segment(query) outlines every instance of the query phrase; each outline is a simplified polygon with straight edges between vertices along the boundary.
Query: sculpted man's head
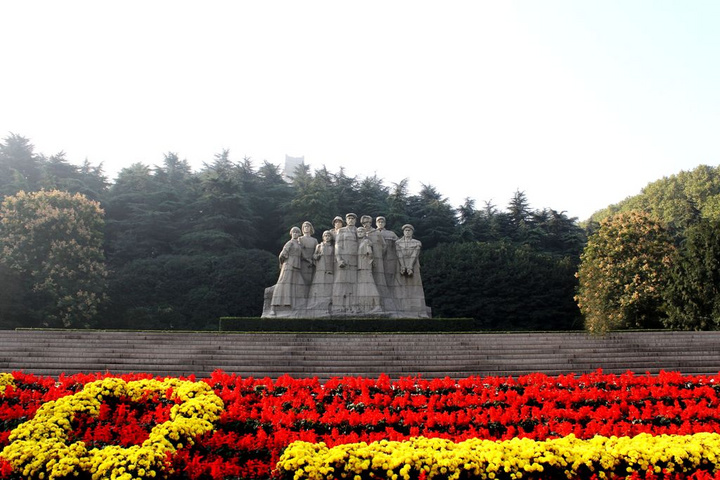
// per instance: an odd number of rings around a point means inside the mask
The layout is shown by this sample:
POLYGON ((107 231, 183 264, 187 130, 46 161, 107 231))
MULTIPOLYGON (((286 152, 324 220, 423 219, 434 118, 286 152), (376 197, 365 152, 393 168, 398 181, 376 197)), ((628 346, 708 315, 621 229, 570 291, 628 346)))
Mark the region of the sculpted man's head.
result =
POLYGON ((405 238, 412 238, 414 233, 414 228, 413 226, 409 224, 405 224, 402 228, 403 233, 405 238))
POLYGON ((354 226, 356 223, 357 219, 357 215, 354 213, 349 213, 347 214, 346 215, 346 224, 349 226, 354 226))
POLYGON ((338 229, 342 227, 343 225, 343 221, 342 217, 338 216, 336 216, 333 220, 333 227, 336 229, 338 229))
POLYGON ((361 224, 367 229, 371 229, 372 219, 372 217, 368 215, 363 215, 361 218, 361 224))
POLYGON ((377 228, 382 229, 384 229, 386 224, 386 220, 384 216, 378 216, 376 219, 376 224, 377 228))
POLYGON ((333 235, 331 231, 329 230, 323 231, 322 238, 325 243, 331 243, 333 239, 333 235))

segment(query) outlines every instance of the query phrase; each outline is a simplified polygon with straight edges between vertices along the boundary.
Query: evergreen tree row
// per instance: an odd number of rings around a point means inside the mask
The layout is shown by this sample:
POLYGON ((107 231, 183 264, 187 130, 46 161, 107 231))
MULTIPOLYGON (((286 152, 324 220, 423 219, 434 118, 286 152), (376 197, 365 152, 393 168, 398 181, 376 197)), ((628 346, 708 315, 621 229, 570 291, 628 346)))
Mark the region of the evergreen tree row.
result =
MULTIPOLYGON (((289 229, 307 220, 313 223, 317 234, 331 227, 332 218, 352 211, 359 215, 386 216, 389 228, 398 231, 403 224, 411 223, 424 246, 421 260, 427 302, 436 317, 475 317, 490 329, 581 329, 580 313, 573 299, 577 283, 575 274, 586 239, 584 230, 563 212, 551 209, 533 210, 523 192, 515 192, 504 210, 488 202, 479 209, 472 198, 456 209, 434 186, 424 184, 418 193, 409 192, 407 179, 387 186, 378 176, 360 178, 324 169, 298 168, 291 183, 286 181, 276 165, 266 162, 256 166, 249 158, 234 162, 225 150, 195 172, 175 154, 168 152, 157 166, 133 164, 121 170, 111 183, 105 176, 101 166, 72 165, 62 153, 49 157, 36 153, 28 139, 10 134, 0 145, 0 194, 5 198, 21 191, 58 190, 81 194, 99 203, 105 214, 102 231, 107 269, 107 300, 93 320, 76 326, 115 328, 214 329, 220 316, 260 316, 264 289, 276 282, 278 273, 277 255, 288 236, 289 229)), ((2 327, 53 323, 45 316, 40 320, 35 305, 29 300, 20 308, 0 310, 2 327)), ((0 275, 12 275, 6 269, 0 275)))

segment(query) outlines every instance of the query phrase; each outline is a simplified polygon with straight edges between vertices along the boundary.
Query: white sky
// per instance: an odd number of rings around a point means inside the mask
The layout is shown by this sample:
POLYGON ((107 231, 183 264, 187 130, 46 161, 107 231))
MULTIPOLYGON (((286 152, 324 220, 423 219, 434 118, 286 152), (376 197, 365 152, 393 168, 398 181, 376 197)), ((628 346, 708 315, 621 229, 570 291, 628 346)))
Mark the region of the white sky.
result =
POLYGON ((409 177, 413 194, 421 183, 433 185, 457 207, 467 196, 476 200, 479 209, 488 199, 503 210, 516 190, 525 191, 532 208, 554 208, 584 220, 597 210, 635 194, 650 181, 704 164, 719 165, 720 134, 720 1, 612 1, 322 1, 21 1, 0 0, 0 139, 12 132, 29 138, 39 153, 50 155, 64 150, 71 163, 102 163, 110 179, 131 163, 161 164, 166 152, 175 152, 198 170, 226 147, 236 162, 248 155, 259 166, 265 159, 281 166, 286 155, 303 156, 312 169, 326 167, 362 177, 376 174, 389 185, 409 177))

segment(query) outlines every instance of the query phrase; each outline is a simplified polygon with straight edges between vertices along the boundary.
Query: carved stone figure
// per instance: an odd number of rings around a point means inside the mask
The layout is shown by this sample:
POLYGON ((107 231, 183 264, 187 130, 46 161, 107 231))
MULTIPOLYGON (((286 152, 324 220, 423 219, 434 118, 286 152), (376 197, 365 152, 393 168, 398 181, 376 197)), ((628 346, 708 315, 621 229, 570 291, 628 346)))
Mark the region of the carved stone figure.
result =
POLYGON ((293 227, 290 231, 291 239, 284 246, 279 256, 280 268, 280 275, 273 291, 271 302, 271 315, 276 315, 280 312, 289 312, 298 311, 305 307, 305 294, 306 290, 304 282, 301 276, 302 247, 299 241, 301 230, 297 227, 293 227))
POLYGON ((353 316, 359 317, 420 318, 428 317, 430 313, 425 301, 420 272, 419 259, 422 243, 413 238, 414 228, 409 224, 403 226, 403 237, 399 238, 393 231, 386 228, 385 217, 376 217, 376 228, 372 228, 370 216, 365 215, 360 219, 366 226, 356 227, 357 215, 348 212, 344 222, 340 216, 333 218, 333 229, 324 232, 320 243, 313 237, 314 229, 310 222, 304 222, 301 229, 295 226, 290 230, 291 239, 284 246, 279 256, 281 268, 277 284, 266 289, 262 317, 336 317, 353 316))
POLYGON ((386 219, 382 216, 376 217, 376 226, 378 231, 382 237, 384 242, 383 259, 383 269, 386 280, 385 284, 391 287, 395 284, 395 275, 397 267, 397 256, 395 246, 395 242, 398 238, 395 232, 386 229, 386 219))
MULTIPOLYGON (((392 291, 388 284, 385 271, 386 257, 386 252, 388 248, 386 237, 390 237, 384 229, 374 228, 367 232, 367 238, 371 241, 373 250, 373 266, 372 271, 376 286, 380 294, 383 311, 388 312, 393 312, 397 311, 393 296, 392 291), (383 231, 386 232, 384 237, 383 231)), ((385 225, 385 220, 383 216, 376 219, 376 225, 380 224, 385 225)), ((394 262, 391 266, 394 273, 395 267, 394 262)), ((398 238, 393 233, 394 238, 398 238)))
POLYGON ((412 225, 407 224, 402 227, 403 237, 398 239, 395 244, 398 261, 398 265, 395 278, 396 282, 394 290, 395 299, 399 309, 409 316, 428 317, 420 273, 419 256, 422 245, 420 241, 413 238, 414 229, 412 225))
POLYGON ((354 313, 356 304, 356 294, 358 251, 358 242, 355 223, 357 219, 357 215, 349 212, 346 216, 346 226, 338 229, 335 240, 335 281, 333 289, 333 295, 332 308, 333 312, 344 313, 354 313))
POLYGON ((328 230, 322 234, 322 242, 317 245, 314 252, 313 257, 315 268, 315 273, 310 288, 308 298, 308 311, 314 311, 312 316, 322 316, 330 313, 334 280, 335 258, 332 232, 328 230))
POLYGON ((372 226, 372 217, 369 215, 363 215, 361 218, 361 222, 360 222, 363 228, 365 228, 366 234, 368 234, 374 230, 375 230, 372 226))
POLYGON ((301 275, 307 287, 309 287, 311 283, 314 271, 313 254, 318 243, 317 239, 312 236, 315 231, 311 222, 305 221, 302 225, 302 235, 299 239, 302 249, 301 275))
POLYGON ((380 294, 376 285, 372 272, 374 261, 373 248, 371 240, 366 235, 366 231, 364 227, 358 227, 357 234, 359 240, 358 247, 358 268, 356 292, 357 304, 359 312, 370 313, 376 313, 381 311, 381 303, 380 294))
POLYGON ((336 216, 333 220, 332 225, 333 223, 333 231, 332 229, 333 238, 336 239, 338 233, 341 228, 343 228, 343 221, 342 217, 338 216, 336 216))

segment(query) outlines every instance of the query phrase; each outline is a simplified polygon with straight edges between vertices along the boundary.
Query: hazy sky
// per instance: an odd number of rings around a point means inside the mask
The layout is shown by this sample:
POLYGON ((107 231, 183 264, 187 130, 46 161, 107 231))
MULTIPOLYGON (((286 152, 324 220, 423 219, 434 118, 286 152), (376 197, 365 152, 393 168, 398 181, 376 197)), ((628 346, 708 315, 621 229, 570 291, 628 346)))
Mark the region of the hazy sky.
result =
POLYGON ((285 155, 303 156, 312 169, 323 167, 362 177, 376 174, 389 185, 408 177, 414 194, 421 183, 433 185, 456 206, 469 196, 481 207, 488 199, 503 210, 516 190, 525 191, 533 209, 550 207, 584 219, 597 210, 637 193, 649 182, 703 164, 718 165, 720 145, 720 2, 715 0, 589 1, 256 1, 0 1, 0 63, 0 139, 12 132, 29 138, 39 153, 50 155, 64 150, 71 163, 103 163, 109 177, 135 162, 160 165, 166 152, 175 152, 197 169, 227 148, 232 159, 283 164, 285 155))

